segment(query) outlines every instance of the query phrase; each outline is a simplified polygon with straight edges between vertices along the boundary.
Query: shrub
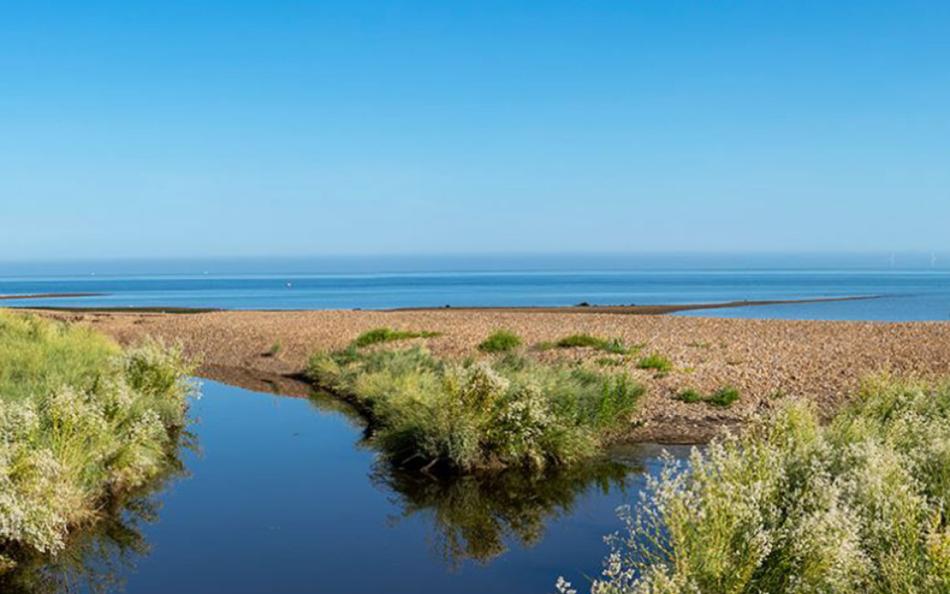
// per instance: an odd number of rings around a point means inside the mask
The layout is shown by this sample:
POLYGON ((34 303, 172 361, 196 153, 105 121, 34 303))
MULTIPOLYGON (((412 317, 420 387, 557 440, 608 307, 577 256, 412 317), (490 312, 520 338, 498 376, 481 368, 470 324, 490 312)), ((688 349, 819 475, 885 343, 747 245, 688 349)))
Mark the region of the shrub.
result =
POLYGON ((571 348, 584 347, 615 354, 627 354, 632 351, 619 338, 607 339, 586 334, 574 334, 560 339, 554 344, 559 348, 571 348))
POLYGON ((497 330, 478 345, 479 350, 489 353, 498 353, 511 351, 519 347, 522 343, 521 338, 516 334, 507 330, 497 330))
POLYGON ((94 520, 103 501, 138 487, 160 474, 173 457, 178 435, 185 422, 186 401, 193 388, 186 378, 191 370, 179 350, 151 340, 123 353, 115 343, 83 327, 69 326, 35 317, 0 312, 0 560, 5 568, 13 568, 17 554, 55 553, 63 549, 68 529, 94 520))
POLYGON ((630 416, 643 389, 624 375, 607 375, 584 370, 542 365, 511 354, 492 363, 484 361, 447 362, 434 358, 425 350, 419 347, 402 350, 361 353, 343 352, 313 355, 307 373, 317 385, 353 402, 371 421, 372 439, 394 465, 459 472, 519 466, 534 469, 570 464, 595 453, 630 416))
POLYGON ((640 359, 637 363, 637 367, 640 369, 645 369, 654 370, 661 374, 665 374, 672 370, 673 365, 669 358, 657 353, 653 353, 640 359))
MULTIPOLYGON (((659 477, 650 480, 648 494, 635 513, 625 512, 626 534, 610 538, 614 550, 605 563, 604 577, 591 588, 596 593, 775 592, 867 592, 871 594, 905 592, 946 593, 950 585, 950 525, 946 511, 950 492, 950 384, 932 386, 881 380, 866 385, 855 402, 837 415, 827 426, 820 425, 812 406, 791 402, 738 435, 715 439, 704 452, 694 450, 686 470, 669 461, 659 477)), ((562 592, 571 587, 561 582, 562 592)))
POLYGON ((685 389, 677 394, 675 397, 678 400, 688 403, 694 403, 703 401, 705 398, 701 393, 694 389, 685 389))
POLYGON ((361 334, 353 341, 352 345, 358 348, 384 343, 416 338, 426 338, 437 337, 441 333, 428 331, 416 331, 396 330, 386 327, 382 327, 367 331, 361 334))
POLYGON ((740 398, 739 391, 732 387, 723 387, 708 395, 704 395, 694 389, 686 389, 673 396, 678 400, 688 403, 705 402, 712 405, 724 408, 729 407, 740 398))
POLYGON ((584 347, 597 348, 604 343, 603 339, 587 334, 575 334, 560 339, 556 342, 556 346, 560 348, 567 348, 584 347))
POLYGON ((714 392, 705 399, 707 403, 720 407, 729 407, 740 398, 738 390, 732 387, 723 387, 714 392))

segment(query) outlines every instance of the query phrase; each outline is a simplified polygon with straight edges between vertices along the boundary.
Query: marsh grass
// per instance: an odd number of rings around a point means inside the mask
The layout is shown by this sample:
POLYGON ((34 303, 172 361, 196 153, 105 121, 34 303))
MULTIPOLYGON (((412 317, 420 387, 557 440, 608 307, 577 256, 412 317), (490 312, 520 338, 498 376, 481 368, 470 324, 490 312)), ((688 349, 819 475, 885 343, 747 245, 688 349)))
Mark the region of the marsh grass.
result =
POLYGON ((494 332, 477 346, 480 351, 488 353, 497 353, 510 352, 522 345, 522 339, 516 334, 508 330, 501 329, 494 332))
POLYGON ((193 388, 185 377, 192 371, 179 350, 151 341, 124 352, 112 341, 84 327, 70 326, 31 316, 0 312, 0 565, 12 569, 18 553, 52 554, 62 550, 70 528, 96 521, 103 501, 140 487, 163 472, 174 455, 178 437, 185 424, 187 399, 193 388))
MULTIPOLYGON (((685 469, 670 459, 659 476, 649 481, 647 494, 635 512, 625 512, 626 532, 609 538, 614 550, 606 561, 603 577, 592 585, 595 594, 698 593, 794 593, 817 592, 887 594, 910 592, 933 594, 950 592, 950 384, 930 385, 882 379, 868 382, 853 403, 823 426, 811 404, 790 401, 740 434, 714 440, 703 453, 695 449, 685 469)), ((572 589, 561 580, 558 587, 563 593, 572 589)))
POLYGON ((359 335, 352 343, 353 346, 360 348, 378 344, 398 341, 416 338, 430 338, 440 336, 442 333, 429 331, 417 331, 397 330, 386 327, 381 327, 364 332, 359 335))
POLYGON ((455 473, 516 467, 532 469, 569 465, 595 454, 630 418, 643 389, 625 374, 610 374, 560 366, 544 365, 510 353, 494 360, 442 361, 421 347, 400 350, 346 351, 313 355, 307 372, 316 385, 350 401, 370 419, 372 440, 394 465, 455 473))

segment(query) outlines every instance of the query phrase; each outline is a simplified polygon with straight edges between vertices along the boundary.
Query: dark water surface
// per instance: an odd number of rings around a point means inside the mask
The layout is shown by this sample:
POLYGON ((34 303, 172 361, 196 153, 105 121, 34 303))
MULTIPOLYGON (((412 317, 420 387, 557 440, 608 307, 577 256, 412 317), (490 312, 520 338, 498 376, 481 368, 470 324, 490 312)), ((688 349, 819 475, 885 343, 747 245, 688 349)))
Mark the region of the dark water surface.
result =
POLYGON ((130 274, 42 276, 0 276, 0 295, 87 292, 104 295, 56 299, 34 299, 0 302, 5 305, 137 307, 148 306, 225 308, 230 309, 375 309, 418 306, 501 306, 599 304, 678 304, 757 300, 813 299, 830 297, 877 296, 874 300, 779 305, 688 312, 682 315, 799 319, 873 320, 901 321, 950 319, 950 270, 745 270, 741 269, 689 270, 562 270, 486 271, 415 271, 384 273, 268 273, 130 274))
MULTIPOLYGON (((515 473, 486 480, 439 481, 391 473, 380 465, 371 449, 361 445, 362 427, 333 400, 313 401, 263 394, 208 381, 192 409, 199 422, 194 427, 201 453, 183 453, 187 476, 175 478, 151 496, 150 506, 136 508, 146 520, 124 511, 125 524, 108 524, 66 555, 75 566, 59 583, 70 582, 69 591, 95 592, 97 582, 103 591, 152 592, 351 592, 540 593, 553 591, 554 580, 561 574, 580 585, 599 572, 606 549, 601 537, 621 527, 614 510, 621 504, 635 503, 647 472, 658 472, 660 447, 643 445, 615 453, 614 460, 535 480, 515 473)), ((682 457, 687 448, 671 448, 682 457)))

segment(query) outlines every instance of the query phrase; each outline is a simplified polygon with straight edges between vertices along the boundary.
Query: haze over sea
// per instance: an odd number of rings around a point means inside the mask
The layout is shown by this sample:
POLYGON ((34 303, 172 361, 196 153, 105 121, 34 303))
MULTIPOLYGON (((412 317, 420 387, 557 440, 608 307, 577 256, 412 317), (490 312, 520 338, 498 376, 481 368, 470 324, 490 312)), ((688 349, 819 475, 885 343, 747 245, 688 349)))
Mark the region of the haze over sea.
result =
POLYGON ((677 304, 872 296, 876 299, 819 303, 787 304, 685 312, 677 315, 764 318, 897 321, 950 319, 950 259, 933 254, 797 255, 710 255, 690 254, 588 255, 344 256, 309 258, 57 262, 0 264, 0 294, 101 293, 90 297, 15 300, 7 303, 16 306, 125 307, 155 306, 242 309, 376 309, 419 306, 550 306, 579 304, 677 304))

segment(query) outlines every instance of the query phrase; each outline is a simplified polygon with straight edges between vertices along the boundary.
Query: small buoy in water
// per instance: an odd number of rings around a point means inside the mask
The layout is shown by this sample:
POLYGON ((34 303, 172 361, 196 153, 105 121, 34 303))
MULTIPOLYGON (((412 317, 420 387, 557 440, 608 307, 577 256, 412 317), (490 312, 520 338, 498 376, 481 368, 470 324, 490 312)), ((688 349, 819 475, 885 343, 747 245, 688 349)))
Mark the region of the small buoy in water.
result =
POLYGON ((286 285, 286 287, 290 288, 292 287, 292 283, 291 282, 287 282, 286 285))

